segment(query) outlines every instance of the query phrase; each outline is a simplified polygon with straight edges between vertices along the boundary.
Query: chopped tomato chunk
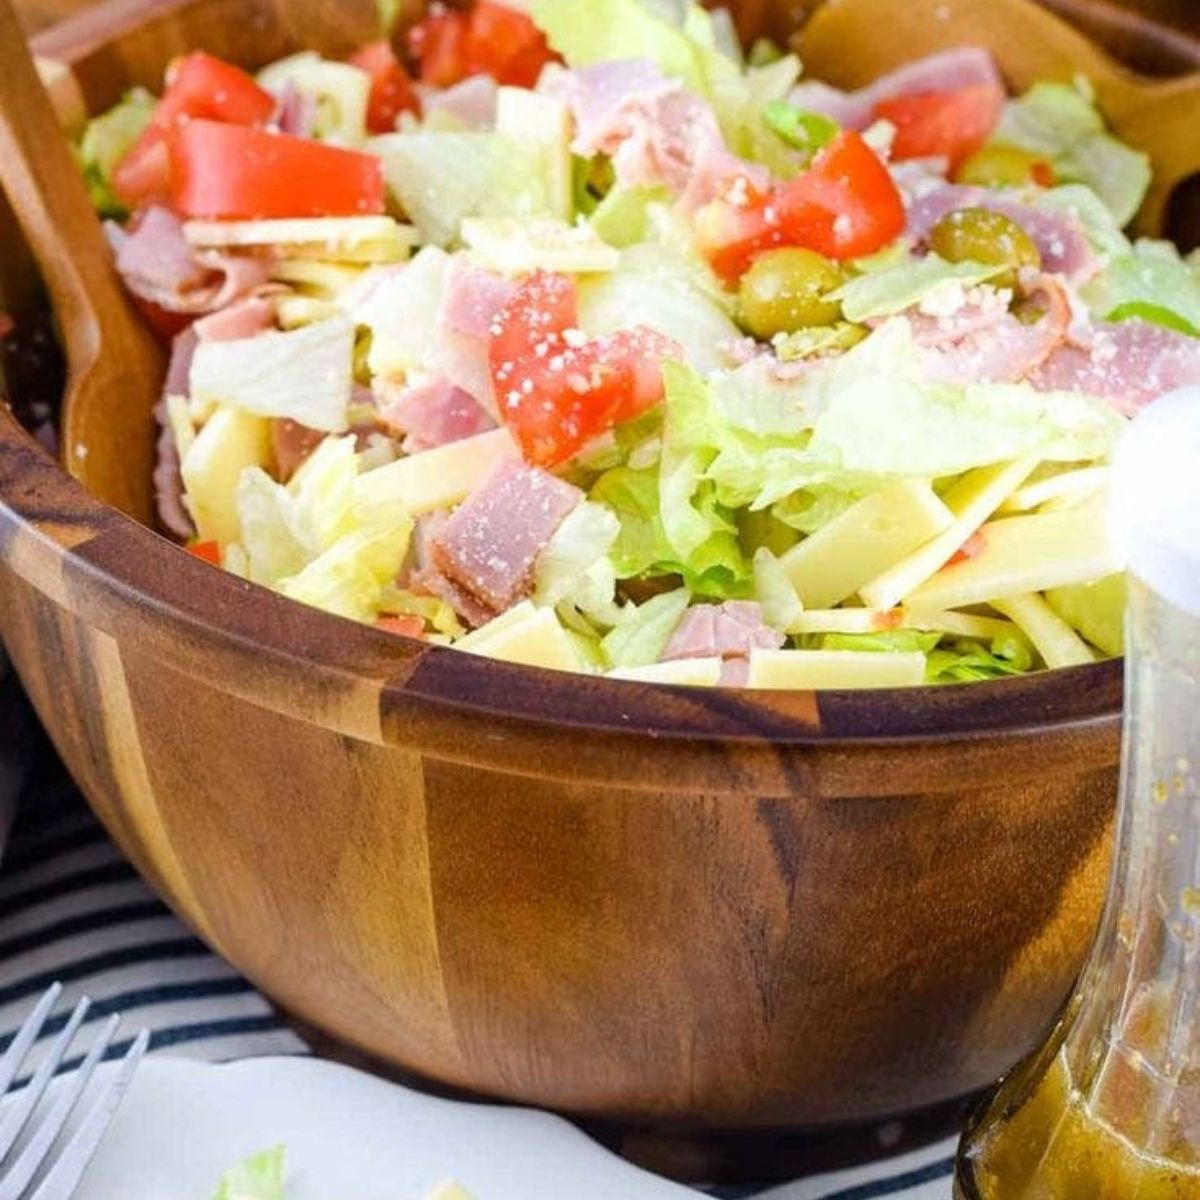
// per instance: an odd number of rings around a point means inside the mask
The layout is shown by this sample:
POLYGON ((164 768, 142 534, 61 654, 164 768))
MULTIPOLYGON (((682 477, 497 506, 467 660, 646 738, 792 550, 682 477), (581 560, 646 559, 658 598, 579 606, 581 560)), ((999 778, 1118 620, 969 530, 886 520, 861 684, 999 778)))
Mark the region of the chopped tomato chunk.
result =
POLYGON ((192 119, 205 119, 246 126, 265 124, 273 114, 277 103, 271 94, 258 86, 251 76, 237 67, 202 51, 195 51, 175 60, 168 69, 165 91, 148 126, 114 170, 114 188, 121 199, 132 206, 165 198, 169 190, 169 163, 165 142, 172 130, 192 119))
POLYGON ((490 369, 502 418, 510 428, 528 460, 545 468, 561 464, 577 454, 587 443, 616 424, 635 417, 658 402, 663 394, 661 361, 680 356, 679 347, 668 337, 641 326, 589 341, 577 328, 577 297, 574 283, 566 276, 542 272, 531 276, 519 286, 494 324, 489 351, 490 369))
POLYGON ((280 133, 195 119, 177 128, 169 140, 173 208, 183 216, 213 219, 251 219, 281 217, 349 216, 384 212, 384 184, 381 163, 375 156, 280 133))
POLYGON ((1002 113, 1005 97, 1004 89, 994 84, 982 84, 959 89, 928 92, 898 97, 877 103, 874 110, 875 118, 888 120, 897 128, 892 153, 897 161, 915 158, 942 157, 948 159, 952 170, 984 146, 994 131, 1002 113))
POLYGON ((381 133, 394 131, 399 115, 404 112, 420 113, 420 104, 409 75, 385 39, 364 46, 349 59, 350 63, 365 71, 372 78, 367 113, 367 126, 370 132, 381 133))
POLYGON ((865 256, 885 247, 904 231, 905 215, 902 198, 885 165, 857 132, 847 131, 819 153, 808 170, 791 182, 775 184, 765 193, 741 177, 732 181, 723 194, 696 215, 699 243, 718 274, 728 282, 736 282, 761 252, 781 246, 802 246, 839 260, 865 256))
POLYGON ((197 541, 190 543, 187 547, 188 552, 195 557, 212 565, 220 567, 223 563, 219 544, 215 541, 197 541))
POLYGON ((409 49, 418 63, 421 82, 447 88, 474 74, 488 74, 504 85, 533 87, 546 63, 557 60, 543 34, 527 14, 491 0, 479 0, 466 12, 436 10, 409 32, 409 49))
POLYGON ((390 634, 422 640, 426 637, 425 623, 420 617, 413 615, 380 616, 374 624, 377 629, 390 634))

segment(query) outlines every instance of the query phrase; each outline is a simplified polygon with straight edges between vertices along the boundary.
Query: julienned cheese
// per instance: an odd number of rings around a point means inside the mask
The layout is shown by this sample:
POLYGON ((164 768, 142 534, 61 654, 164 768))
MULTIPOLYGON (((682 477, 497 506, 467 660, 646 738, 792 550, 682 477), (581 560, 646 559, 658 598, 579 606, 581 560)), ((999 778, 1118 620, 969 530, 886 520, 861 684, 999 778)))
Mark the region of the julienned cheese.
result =
POLYGON ((748 683, 749 688, 817 690, 917 687, 925 681, 926 657, 921 652, 891 653, 865 651, 780 651, 757 651, 751 655, 748 683))
POLYGON ((392 498, 401 499, 412 516, 458 505, 502 460, 518 458, 520 453, 510 433, 503 427, 403 458, 359 476, 355 489, 365 503, 392 498))
POLYGON ((871 494, 785 554, 779 561, 805 608, 830 609, 848 598, 869 580, 953 524, 954 515, 935 494, 927 481, 903 481, 871 494))
POLYGON ((958 608, 989 602, 997 597, 1016 596, 1102 579, 1123 569, 1109 535, 1103 499, 1070 510, 997 520, 980 529, 981 549, 976 556, 943 569, 909 597, 911 606, 926 608, 958 608))
MULTIPOLYGON (((932 540, 861 587, 860 594, 868 606, 883 609, 892 607, 905 599, 947 563, 1000 505, 1032 472, 1037 464, 1034 458, 971 471, 957 482, 945 496, 946 505, 954 515, 952 523, 932 540)), ((948 608, 956 605, 940 605, 948 608)))
POLYGON ((719 658, 698 658, 650 664, 645 666, 616 669, 608 673, 610 678, 650 683, 713 687, 719 684, 723 661, 719 658))
POLYGON ((1002 600, 993 600, 990 605, 1019 625, 1032 641, 1048 667, 1055 668, 1087 664, 1094 661, 1095 656, 1079 635, 1059 617, 1042 597, 1036 594, 1026 594, 1002 600))
POLYGON ((505 661, 550 669, 579 672, 584 668, 569 636, 559 622, 552 608, 538 608, 526 601, 456 643, 457 649, 505 661))
POLYGON ((196 436, 181 461, 181 475, 186 493, 186 503, 195 524, 198 538, 202 541, 216 541, 223 547, 240 539, 240 524, 236 499, 238 482, 247 466, 267 466, 271 458, 269 421, 257 415, 222 406, 217 409, 196 436))

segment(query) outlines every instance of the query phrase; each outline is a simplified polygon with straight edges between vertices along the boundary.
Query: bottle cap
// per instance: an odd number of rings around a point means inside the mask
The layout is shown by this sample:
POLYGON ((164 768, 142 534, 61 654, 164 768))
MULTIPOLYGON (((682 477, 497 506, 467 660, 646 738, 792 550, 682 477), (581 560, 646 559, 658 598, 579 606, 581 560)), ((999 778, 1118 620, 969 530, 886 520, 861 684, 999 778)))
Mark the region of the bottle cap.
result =
POLYGON ((1191 386, 1166 395, 1149 405, 1136 417, 1120 443, 1115 457, 1111 498, 1111 527, 1115 545, 1132 572, 1149 588, 1180 609, 1200 618, 1200 386, 1191 386))

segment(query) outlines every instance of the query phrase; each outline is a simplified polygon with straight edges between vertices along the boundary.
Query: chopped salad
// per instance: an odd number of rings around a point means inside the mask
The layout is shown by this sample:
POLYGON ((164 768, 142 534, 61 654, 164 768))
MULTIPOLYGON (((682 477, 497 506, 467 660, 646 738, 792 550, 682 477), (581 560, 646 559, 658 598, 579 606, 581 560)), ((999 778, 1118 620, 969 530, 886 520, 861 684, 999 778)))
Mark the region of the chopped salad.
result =
POLYGON ((1200 380, 1200 263, 1165 243, 1125 235, 1151 181, 1148 159, 1109 134, 1086 80, 1048 81, 1011 97, 989 53, 969 46, 915 62, 853 94, 805 78, 798 58, 765 41, 743 53, 727 14, 672 0, 480 0, 462 11, 435 7, 401 39, 376 42, 343 62, 305 51, 250 74, 198 50, 171 63, 160 99, 138 90, 89 125, 78 152, 127 288, 171 349, 155 483, 162 524, 201 558, 294 599, 392 633, 541 667, 679 684, 793 688, 889 687, 991 679, 1121 654, 1124 581, 1104 520, 1110 458, 1130 415, 1175 387, 1200 380))

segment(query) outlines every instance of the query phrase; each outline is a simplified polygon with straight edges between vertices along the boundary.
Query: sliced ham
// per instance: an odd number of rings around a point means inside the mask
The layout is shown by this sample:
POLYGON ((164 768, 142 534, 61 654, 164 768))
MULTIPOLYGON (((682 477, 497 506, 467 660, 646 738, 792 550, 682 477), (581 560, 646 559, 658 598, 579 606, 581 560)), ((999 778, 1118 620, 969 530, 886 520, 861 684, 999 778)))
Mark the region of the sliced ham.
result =
POLYGON ((237 301, 230 305, 195 321, 192 327, 199 341, 208 342, 239 340, 252 337, 276 328, 276 310, 272 299, 265 295, 253 295, 237 301))
POLYGON ((1055 277, 1042 277, 1030 292, 1033 301, 1044 301, 1045 312, 1038 321, 1024 322, 1009 312, 1002 294, 994 293, 982 300, 970 300, 954 313, 941 317, 918 312, 908 317, 916 341, 923 349, 923 376, 928 379, 956 383, 986 382, 1017 383, 1037 371, 1068 338, 1074 315, 1068 292, 1055 277))
POLYGON ((904 96, 982 86, 1004 87, 1003 80, 990 53, 980 47, 961 47, 937 53, 907 64, 860 90, 846 92, 817 81, 800 83, 788 97, 792 104, 805 110, 827 115, 844 127, 862 129, 873 122, 876 105, 884 101, 904 96))
POLYGON ((452 608, 463 623, 469 628, 477 628, 487 623, 495 614, 443 574, 433 562, 433 542, 443 534, 450 517, 446 512, 434 512, 418 517, 414 530, 410 559, 398 580, 399 585, 441 600, 452 608))
POLYGON ((515 290, 515 284, 498 275, 471 265, 456 257, 448 268, 439 319, 441 334, 438 352, 441 371, 452 384, 470 394, 494 416, 497 412, 494 399, 488 355, 492 326, 515 290))
POLYGON ((270 437, 272 454, 278 478, 283 482, 289 481, 325 438, 325 434, 287 418, 282 418, 271 421, 270 437))
POLYGON ((489 75, 475 75, 449 88, 419 87, 419 93, 423 112, 426 122, 435 113, 442 113, 450 116, 471 130, 487 130, 495 127, 499 91, 497 82, 489 75))
POLYGON ((279 89, 276 110, 271 123, 282 133, 307 138, 313 135, 317 113, 317 101, 313 95, 301 90, 290 80, 286 80, 279 89))
POLYGON ((1123 415, 1132 416, 1157 398, 1177 388, 1200 383, 1200 340, 1150 323, 1132 321, 1115 324, 1102 324, 1094 327, 1089 344, 1063 343, 1030 376, 1030 382, 1040 390, 1059 390, 1080 392, 1107 400, 1123 415))
POLYGON ((616 177, 624 186, 663 185, 697 206, 712 198, 723 183, 741 174, 765 189, 769 182, 768 172, 735 156, 726 146, 712 108, 696 95, 666 77, 648 60, 633 59, 607 62, 579 70, 549 75, 544 88, 567 102, 576 123, 572 150, 586 158, 601 153, 611 156, 616 177))
POLYGON ((511 461, 500 464, 457 510, 432 542, 433 561, 443 575, 494 613, 504 612, 530 593, 537 558, 562 522, 584 498, 581 490, 539 468, 511 461))
POLYGON ((163 400, 156 406, 154 414, 159 426, 159 434, 156 445, 156 460, 152 478, 158 515, 162 526, 180 539, 187 540, 195 535, 194 524, 183 502, 184 491, 181 474, 181 464, 173 426, 168 418, 166 397, 173 395, 186 397, 188 393, 190 369, 198 339, 194 329, 190 326, 174 337, 163 389, 163 400))
POLYGON ((785 644, 785 636, 764 623, 760 604, 748 601, 729 601, 719 606, 704 604, 689 608, 663 651, 662 662, 697 658, 748 659, 753 649, 779 649, 785 644))
POLYGON ((441 378, 420 386, 400 389, 393 394, 388 391, 380 392, 380 419, 386 425, 403 432, 406 436, 403 445, 404 452, 412 454, 439 447, 495 428, 496 423, 470 393, 441 378))
POLYGON ((911 205, 908 215, 908 232, 918 244, 922 243, 936 224, 951 212, 963 208, 978 207, 1005 215, 1022 227, 1039 248, 1044 272, 1063 275, 1074 286, 1083 286, 1101 270, 1100 261, 1090 245, 1083 225, 1067 212, 1042 208, 1013 199, 1003 193, 985 188, 948 184, 924 194, 911 205))
POLYGON ((196 252, 184 239, 181 220, 167 209, 155 206, 148 209, 129 231, 110 221, 105 228, 115 254, 116 267, 131 292, 169 312, 198 315, 221 309, 267 282, 271 267, 265 259, 216 251, 196 252))

